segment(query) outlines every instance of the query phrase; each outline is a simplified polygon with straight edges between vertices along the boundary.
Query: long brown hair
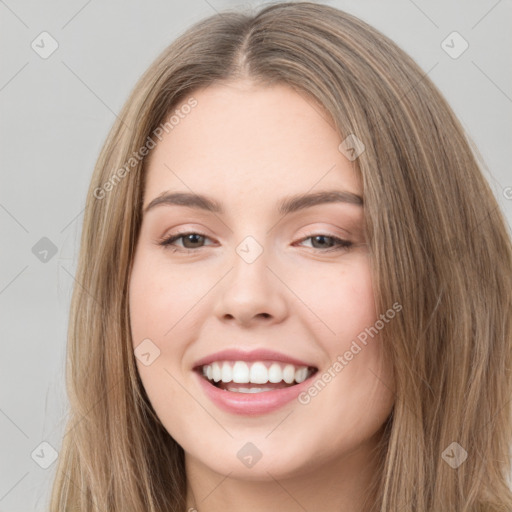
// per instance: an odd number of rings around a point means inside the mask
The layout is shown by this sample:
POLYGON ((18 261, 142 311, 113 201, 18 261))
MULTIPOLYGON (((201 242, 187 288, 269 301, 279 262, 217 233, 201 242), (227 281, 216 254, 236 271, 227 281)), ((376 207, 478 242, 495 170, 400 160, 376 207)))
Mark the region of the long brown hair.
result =
POLYGON ((343 139, 353 133, 366 147, 354 164, 362 179, 367 237, 379 313, 398 300, 404 310, 381 334, 385 350, 393 362, 396 396, 382 446, 381 471, 375 478, 376 499, 372 510, 383 512, 481 511, 492 512, 512 510, 512 495, 507 483, 512 435, 512 310, 512 247, 506 225, 467 135, 443 97, 419 66, 392 41, 356 17, 329 6, 306 2, 270 4, 256 13, 224 12, 200 21, 165 49, 140 79, 123 108, 104 145, 96 165, 88 193, 68 334, 67 386, 70 403, 69 423, 63 439, 51 501, 51 511, 184 511, 186 487, 183 450, 166 432, 151 406, 137 374, 131 339, 128 300, 130 269, 140 227, 145 167, 144 148, 158 142, 158 133, 178 104, 191 101, 194 91, 217 82, 248 78, 259 84, 285 83, 323 106, 343 139))

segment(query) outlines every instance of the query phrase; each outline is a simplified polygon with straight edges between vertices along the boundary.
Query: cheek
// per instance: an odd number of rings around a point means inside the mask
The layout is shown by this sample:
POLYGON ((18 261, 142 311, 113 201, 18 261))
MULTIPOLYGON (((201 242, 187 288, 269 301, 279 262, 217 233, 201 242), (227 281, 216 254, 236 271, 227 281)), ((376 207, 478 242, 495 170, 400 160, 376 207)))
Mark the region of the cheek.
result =
POLYGON ((345 344, 354 338, 366 328, 374 324, 377 319, 374 294, 370 270, 367 258, 360 257, 337 267, 333 266, 317 267, 309 271, 295 272, 294 290, 301 290, 296 293, 303 301, 309 310, 314 314, 311 318, 320 323, 317 332, 319 339, 323 339, 328 345, 332 345, 330 352, 334 349, 338 350, 345 344))
POLYGON ((199 278, 192 279, 185 272, 175 271, 171 272, 166 266, 145 255, 142 256, 134 261, 130 283, 130 314, 133 338, 134 344, 147 337, 163 340, 167 334, 180 319, 184 317, 191 308, 205 292, 205 282, 199 278))
POLYGON ((130 318, 133 348, 135 349, 137 369, 144 388, 153 407, 160 418, 172 418, 174 405, 179 403, 184 415, 193 412, 193 406, 179 382, 181 378, 179 366, 184 348, 184 344, 178 342, 181 337, 173 335, 182 328, 186 329, 186 321, 179 323, 177 328, 172 331, 173 327, 190 309, 188 302, 197 299, 182 273, 176 272, 171 273, 167 270, 146 252, 142 252, 135 257, 131 275, 129 290, 130 318), (137 355, 139 345, 145 347, 143 353, 150 353, 151 363, 146 365, 137 355))

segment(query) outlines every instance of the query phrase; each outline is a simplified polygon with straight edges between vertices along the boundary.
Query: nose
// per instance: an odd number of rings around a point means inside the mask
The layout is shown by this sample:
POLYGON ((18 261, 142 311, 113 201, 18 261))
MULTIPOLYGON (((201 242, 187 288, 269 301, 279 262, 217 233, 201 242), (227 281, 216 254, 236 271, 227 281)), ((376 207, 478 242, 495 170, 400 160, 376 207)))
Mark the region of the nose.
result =
POLYGON ((276 275, 275 270, 268 268, 264 252, 254 262, 248 263, 236 253, 233 262, 233 267, 219 284, 220 288, 218 298, 215 304, 215 314, 221 322, 233 323, 243 327, 257 326, 257 324, 270 325, 282 322, 288 314, 288 306, 286 296, 286 287, 276 275))

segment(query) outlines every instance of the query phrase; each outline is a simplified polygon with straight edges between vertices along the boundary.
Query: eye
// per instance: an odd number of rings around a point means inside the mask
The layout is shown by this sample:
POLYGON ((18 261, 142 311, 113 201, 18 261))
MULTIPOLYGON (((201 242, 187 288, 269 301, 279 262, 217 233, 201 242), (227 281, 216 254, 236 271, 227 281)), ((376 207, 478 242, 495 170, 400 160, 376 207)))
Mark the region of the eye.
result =
POLYGON ((185 233, 178 233, 160 241, 159 245, 164 246, 163 247, 172 249, 176 251, 177 250, 187 251, 187 252, 202 248, 202 245, 206 239, 210 239, 206 235, 196 232, 187 232, 185 233), (183 245, 181 246, 176 246, 175 242, 182 239, 183 245))
POLYGON ((311 234, 307 237, 303 238, 300 242, 303 242, 307 240, 312 240, 312 248, 324 252, 333 251, 337 251, 346 250, 353 246, 353 242, 346 240, 342 239, 338 237, 326 234, 311 234))
MULTIPOLYGON (((209 239, 206 235, 196 232, 186 232, 184 233, 178 233, 160 241, 158 245, 177 251, 194 252, 195 249, 200 249, 205 246, 204 242, 209 239), (182 240, 182 245, 176 245, 177 240, 182 240)), ((353 242, 331 235, 318 233, 320 234, 311 234, 298 242, 300 243, 311 239, 313 249, 323 252, 347 250, 353 246, 353 242)))

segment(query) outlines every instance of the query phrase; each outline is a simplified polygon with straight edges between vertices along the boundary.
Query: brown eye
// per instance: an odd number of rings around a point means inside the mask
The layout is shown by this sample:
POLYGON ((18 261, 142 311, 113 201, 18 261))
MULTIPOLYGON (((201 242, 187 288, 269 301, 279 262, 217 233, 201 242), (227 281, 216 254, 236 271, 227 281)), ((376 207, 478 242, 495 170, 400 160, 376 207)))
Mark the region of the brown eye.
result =
POLYGON ((346 250, 350 248, 354 243, 347 240, 341 239, 337 237, 325 234, 313 234, 303 239, 299 242, 303 242, 307 240, 311 240, 312 241, 311 245, 313 249, 325 252, 330 251, 337 251, 346 250))
POLYGON ((196 248, 203 242, 204 244, 204 238, 203 236, 196 233, 192 233, 179 237, 184 239, 183 240, 183 244, 185 248, 196 248))
POLYGON ((200 233, 192 232, 186 233, 181 233, 173 235, 159 242, 161 246, 179 251, 179 250, 192 251, 195 249, 200 249, 204 246, 204 242, 209 238, 207 236, 200 233), (179 240, 182 240, 182 245, 178 245, 175 243, 179 240))
POLYGON ((322 235, 319 235, 311 237, 312 242, 312 246, 315 248, 323 249, 327 248, 331 248, 334 244, 332 237, 330 237, 322 235), (315 243, 319 243, 320 246, 315 246, 315 243), (327 244, 326 242, 327 239, 327 244))

